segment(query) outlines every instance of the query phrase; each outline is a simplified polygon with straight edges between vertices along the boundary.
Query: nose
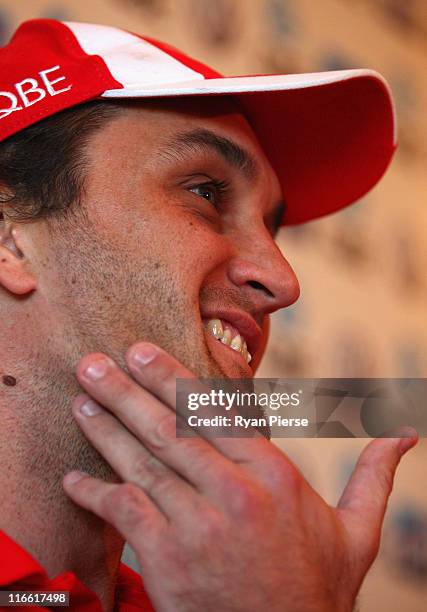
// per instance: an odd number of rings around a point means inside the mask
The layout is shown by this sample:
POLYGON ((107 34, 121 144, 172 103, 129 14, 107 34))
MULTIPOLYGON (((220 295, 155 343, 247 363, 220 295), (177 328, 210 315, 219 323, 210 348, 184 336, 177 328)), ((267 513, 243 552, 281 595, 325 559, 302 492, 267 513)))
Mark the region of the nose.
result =
POLYGON ((266 315, 292 304, 297 300, 300 294, 300 288, 298 280, 294 271, 269 233, 266 231, 261 237, 259 231, 244 248, 239 249, 239 253, 229 261, 228 272, 229 280, 242 291, 244 291, 247 297, 254 305, 259 314, 266 315))

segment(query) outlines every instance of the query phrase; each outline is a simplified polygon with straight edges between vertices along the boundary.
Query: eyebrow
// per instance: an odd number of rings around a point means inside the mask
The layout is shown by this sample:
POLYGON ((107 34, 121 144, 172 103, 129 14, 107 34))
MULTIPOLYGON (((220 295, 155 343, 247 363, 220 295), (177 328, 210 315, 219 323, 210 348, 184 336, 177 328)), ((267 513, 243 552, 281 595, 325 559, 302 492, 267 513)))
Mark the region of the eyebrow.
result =
MULTIPOLYGON (((254 181, 260 173, 259 165, 253 156, 246 150, 234 141, 226 137, 221 136, 210 130, 200 128, 189 131, 180 133, 163 147, 159 152, 160 155, 170 159, 178 160, 186 153, 192 153, 207 149, 213 150, 232 166, 240 171, 250 181, 254 181)), ((270 211, 267 217, 267 223, 271 230, 274 237, 280 228, 287 206, 286 201, 280 200, 272 211, 270 211)))
POLYGON ((211 130, 203 129, 196 129, 191 131, 180 133, 159 152, 167 157, 179 157, 181 153, 193 153, 205 149, 209 149, 215 152, 222 157, 225 161, 238 170, 249 180, 252 181, 259 175, 259 167, 254 157, 246 150, 234 141, 226 137, 220 136, 211 130))

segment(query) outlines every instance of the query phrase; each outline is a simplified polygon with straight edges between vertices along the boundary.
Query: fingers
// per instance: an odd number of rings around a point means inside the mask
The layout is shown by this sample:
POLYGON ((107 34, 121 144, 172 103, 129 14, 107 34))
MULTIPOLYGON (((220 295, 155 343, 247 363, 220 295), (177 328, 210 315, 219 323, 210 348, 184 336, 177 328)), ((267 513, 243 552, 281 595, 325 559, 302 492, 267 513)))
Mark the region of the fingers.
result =
MULTIPOLYGON (((214 496, 217 492, 218 483, 231 477, 236 471, 236 467, 208 443, 199 437, 176 438, 176 416, 174 412, 131 378, 109 358, 101 354, 91 354, 85 356, 78 365, 77 374, 80 384, 98 403, 106 407, 110 413, 119 419, 122 423, 147 450, 162 462, 195 486, 198 490, 214 496)), ((103 442, 99 440, 98 448, 104 456, 103 442)), ((90 424, 86 422, 86 432, 88 436, 90 424)))
POLYGON ((133 483, 142 488, 157 505, 169 518, 176 510, 176 506, 180 507, 185 516, 188 511, 194 507, 196 490, 174 472, 153 456, 141 443, 121 422, 86 395, 79 395, 73 403, 73 414, 87 438, 106 460, 123 481, 133 483))
POLYGON ((114 526, 135 550, 140 550, 142 538, 155 538, 166 529, 168 524, 166 519, 149 498, 141 489, 131 483, 119 484, 107 483, 80 472, 71 472, 64 477, 63 484, 65 491, 75 503, 92 512, 114 526))
POLYGON ((411 428, 407 428, 406 437, 398 438, 384 438, 376 439, 369 443, 361 454, 351 477, 338 503, 338 511, 357 545, 371 547, 374 557, 377 551, 381 529, 388 501, 393 485, 394 476, 402 455, 415 445, 417 441, 416 431, 411 428))
MULTIPOLYGON (((131 346, 126 353, 126 359, 130 372, 137 382, 152 394, 172 408, 176 410, 176 378, 194 379, 195 386, 198 379, 176 360, 160 348, 142 341, 131 346)), ((240 442, 236 443, 236 438, 218 435, 212 436, 211 428, 200 426, 194 428, 200 435, 208 437, 210 443, 224 455, 236 463, 252 465, 257 470, 260 466, 260 461, 274 452, 273 447, 266 439, 253 428, 254 434, 251 438, 249 430, 246 437, 238 437, 240 442)), ((216 407, 213 414, 210 406, 204 410, 200 408, 200 413, 211 417, 215 415, 230 417, 231 413, 216 407)), ((206 391, 205 387, 200 391, 206 391)))
POLYGON ((160 400, 171 407, 175 408, 176 404, 176 378, 185 378, 197 380, 193 374, 173 357, 161 349, 157 346, 146 342, 133 344, 128 350, 126 354, 126 361, 132 374, 138 382, 142 383, 145 388, 160 400))
MULTIPOLYGON (((160 348, 148 343, 139 343, 132 346, 126 354, 127 364, 132 374, 133 380, 108 357, 102 354, 87 354, 80 362, 77 369, 77 375, 80 383, 87 392, 119 419, 154 456, 189 482, 198 490, 223 506, 232 482, 244 480, 249 474, 268 486, 275 488, 277 465, 289 464, 289 471, 294 469, 286 457, 262 436, 255 438, 239 438, 213 437, 207 441, 199 436, 176 437, 176 416, 174 411, 176 400, 176 377, 193 378, 197 385, 197 379, 173 358, 160 348)), ((203 436, 203 430, 197 429, 203 436)))

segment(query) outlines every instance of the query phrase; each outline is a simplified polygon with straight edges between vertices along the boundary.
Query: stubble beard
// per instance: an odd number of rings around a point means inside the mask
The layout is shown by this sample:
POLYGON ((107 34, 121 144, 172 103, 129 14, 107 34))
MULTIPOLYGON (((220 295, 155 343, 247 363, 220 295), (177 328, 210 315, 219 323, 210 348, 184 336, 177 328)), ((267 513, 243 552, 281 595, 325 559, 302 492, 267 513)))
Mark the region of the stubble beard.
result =
POLYGON ((53 502, 62 491, 62 477, 72 469, 85 471, 98 478, 112 482, 119 480, 111 467, 86 438, 71 416, 72 399, 82 390, 75 379, 75 367, 79 359, 88 352, 105 352, 127 371, 123 355, 131 344, 144 339, 159 345, 199 377, 226 378, 226 374, 209 352, 203 330, 194 315, 200 303, 190 304, 178 286, 171 270, 155 258, 145 256, 143 266, 137 268, 132 257, 127 260, 124 252, 104 243, 97 244, 93 233, 80 232, 74 235, 75 247, 60 248, 54 253, 62 289, 57 305, 66 314, 63 337, 54 339, 43 348, 32 366, 31 384, 27 385, 31 396, 26 398, 26 405, 31 405, 28 423, 24 426, 32 432, 25 442, 29 453, 27 457, 29 473, 44 481, 49 491, 48 496, 53 502))

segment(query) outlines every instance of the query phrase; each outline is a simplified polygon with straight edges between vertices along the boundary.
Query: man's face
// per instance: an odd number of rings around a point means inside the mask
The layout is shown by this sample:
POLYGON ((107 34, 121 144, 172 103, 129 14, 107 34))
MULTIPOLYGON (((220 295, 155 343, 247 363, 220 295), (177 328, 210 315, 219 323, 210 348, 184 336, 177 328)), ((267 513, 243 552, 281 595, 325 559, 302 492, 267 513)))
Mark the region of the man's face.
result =
POLYGON ((268 329, 268 314, 295 301, 300 293, 296 277, 274 242, 283 208, 278 180, 247 122, 227 99, 205 99, 132 105, 92 137, 88 151, 85 187, 80 212, 50 229, 44 252, 49 263, 40 274, 37 290, 44 307, 43 324, 56 332, 51 357, 72 361, 86 351, 104 351, 121 362, 124 351, 135 341, 148 340, 160 345, 199 376, 251 377, 264 351, 268 329), (248 365, 244 347, 239 352, 226 344, 229 340, 239 349, 238 333, 253 357, 248 365), (214 336, 218 331, 214 319, 220 319, 223 330, 222 341, 214 336))

